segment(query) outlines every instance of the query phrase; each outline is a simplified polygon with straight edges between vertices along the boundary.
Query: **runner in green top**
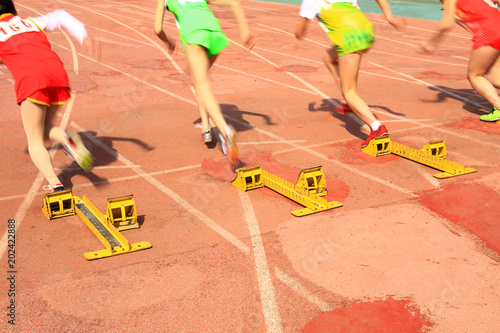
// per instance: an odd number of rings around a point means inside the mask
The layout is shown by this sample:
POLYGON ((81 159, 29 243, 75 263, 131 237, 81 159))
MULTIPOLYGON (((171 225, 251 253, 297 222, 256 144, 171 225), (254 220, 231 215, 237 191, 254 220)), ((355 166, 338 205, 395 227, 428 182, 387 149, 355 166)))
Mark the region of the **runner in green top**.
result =
MULTIPOLYGON (((228 39, 222 32, 218 21, 208 7, 205 0, 158 0, 154 26, 155 32, 160 39, 165 42, 170 51, 174 51, 176 47, 175 41, 167 36, 163 30, 163 24, 165 9, 172 12, 175 16, 181 40, 191 74, 191 80, 194 87, 202 121, 202 135, 205 142, 212 141, 210 118, 214 122, 220 133, 219 139, 224 153, 227 157, 231 167, 235 168, 240 163, 235 142, 236 133, 233 127, 227 124, 223 116, 219 105, 212 91, 212 87, 208 75, 208 71, 215 61, 218 55, 229 43, 228 39)), ((209 0, 209 4, 228 7, 232 9, 240 29, 240 37, 247 49, 252 49, 256 39, 250 35, 243 10, 237 0, 209 0)))

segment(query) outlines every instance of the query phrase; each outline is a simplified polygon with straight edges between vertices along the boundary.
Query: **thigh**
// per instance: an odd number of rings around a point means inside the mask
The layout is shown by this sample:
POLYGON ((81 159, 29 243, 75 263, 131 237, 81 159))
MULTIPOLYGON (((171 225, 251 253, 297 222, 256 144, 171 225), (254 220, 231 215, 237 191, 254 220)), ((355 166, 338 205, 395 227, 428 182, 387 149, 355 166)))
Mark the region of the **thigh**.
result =
POLYGON ((485 46, 471 51, 469 62, 468 71, 469 76, 482 76, 495 65, 498 67, 498 59, 500 55, 500 50, 495 49, 489 46, 485 46))
POLYGON ((185 48, 186 50, 186 56, 191 75, 192 80, 195 87, 203 83, 208 81, 208 71, 210 66, 210 62, 205 48, 203 46, 191 44, 186 44, 185 48))
POLYGON ((339 57, 338 54, 337 46, 335 45, 325 51, 326 55, 328 61, 332 63, 338 62, 339 57))
POLYGON ((349 90, 353 89, 357 90, 357 82, 362 56, 360 53, 351 53, 339 57, 339 74, 341 83, 342 91, 345 92, 349 90))
POLYGON ((493 80, 500 82, 500 53, 496 60, 490 68, 488 72, 489 76, 496 79, 493 80))
POLYGON ((21 110, 23 125, 26 134, 29 142, 36 140, 43 140, 46 114, 47 107, 46 106, 34 103, 28 100, 24 100, 21 104, 21 110))

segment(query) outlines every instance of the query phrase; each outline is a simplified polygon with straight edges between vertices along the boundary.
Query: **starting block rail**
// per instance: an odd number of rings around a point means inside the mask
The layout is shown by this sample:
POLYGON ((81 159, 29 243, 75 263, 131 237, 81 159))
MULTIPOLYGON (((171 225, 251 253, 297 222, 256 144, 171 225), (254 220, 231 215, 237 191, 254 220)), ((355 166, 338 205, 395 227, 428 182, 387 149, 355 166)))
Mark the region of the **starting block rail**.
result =
POLYGON ((363 152, 376 157, 386 155, 391 153, 433 168, 444 172, 435 174, 433 176, 440 179, 453 177, 476 172, 477 170, 463 166, 464 165, 446 160, 446 148, 443 140, 428 142, 423 148, 419 150, 391 141, 388 135, 387 136, 373 138, 366 147, 362 148, 363 152))
POLYGON ((326 182, 321 167, 305 169, 300 172, 297 183, 293 184, 279 177, 264 170, 259 166, 255 167, 236 169, 237 174, 236 178, 232 181, 233 186, 245 191, 257 188, 266 187, 296 202, 305 207, 291 212, 295 216, 303 216, 339 207, 342 207, 341 203, 336 201, 328 202, 320 196, 327 195, 326 182))
MULTIPOLYGON (((103 214, 84 195, 82 199, 75 196, 74 197, 70 190, 47 194, 44 199, 43 211, 50 220, 56 218, 73 215, 77 215, 97 237, 105 247, 105 249, 86 253, 83 256, 88 260, 92 260, 147 249, 152 247, 150 243, 146 241, 132 244, 119 232, 121 226, 118 222, 116 226, 113 218, 103 214)), ((136 217, 135 212, 135 204, 130 201, 131 196, 123 197, 126 207, 135 214, 128 214, 136 217), (129 207, 133 204, 133 208, 129 207)), ((120 198, 109 199, 119 206, 120 198)), ((127 229, 135 227, 127 222, 127 229)), ((124 222, 121 218, 119 222, 124 222)))

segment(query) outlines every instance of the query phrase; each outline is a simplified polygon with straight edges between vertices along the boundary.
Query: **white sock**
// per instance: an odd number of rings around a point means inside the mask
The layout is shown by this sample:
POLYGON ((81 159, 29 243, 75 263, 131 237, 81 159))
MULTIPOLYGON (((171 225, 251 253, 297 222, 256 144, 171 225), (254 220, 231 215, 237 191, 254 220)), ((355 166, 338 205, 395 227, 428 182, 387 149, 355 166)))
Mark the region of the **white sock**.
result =
POLYGON ((382 124, 378 121, 373 122, 370 126, 371 130, 374 131, 378 129, 381 125, 382 124))

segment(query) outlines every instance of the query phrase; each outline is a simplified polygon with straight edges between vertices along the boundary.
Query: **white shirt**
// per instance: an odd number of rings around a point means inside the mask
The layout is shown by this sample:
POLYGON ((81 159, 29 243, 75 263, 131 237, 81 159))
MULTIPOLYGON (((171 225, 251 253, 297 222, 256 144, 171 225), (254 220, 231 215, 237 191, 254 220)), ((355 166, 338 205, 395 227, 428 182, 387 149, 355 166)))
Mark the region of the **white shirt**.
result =
POLYGON ((358 0, 303 0, 301 6, 300 13, 299 15, 304 18, 313 19, 321 13, 321 8, 327 9, 334 3, 345 2, 352 3, 355 7, 359 8, 358 0))

